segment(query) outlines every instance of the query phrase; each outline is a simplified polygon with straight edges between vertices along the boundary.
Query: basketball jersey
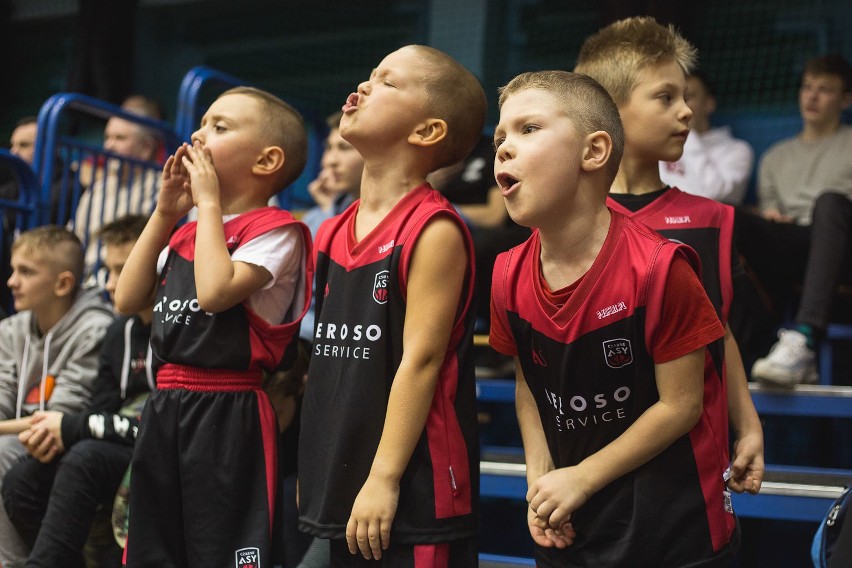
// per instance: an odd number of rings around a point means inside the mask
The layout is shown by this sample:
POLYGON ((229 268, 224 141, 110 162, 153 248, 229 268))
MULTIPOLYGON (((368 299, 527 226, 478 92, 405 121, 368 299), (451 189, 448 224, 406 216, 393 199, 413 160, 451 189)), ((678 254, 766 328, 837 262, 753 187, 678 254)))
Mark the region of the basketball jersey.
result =
MULTIPOLYGON (((551 318, 546 310, 540 277, 540 243, 538 231, 525 243, 499 256, 495 265, 492 292, 497 326, 492 321, 492 344, 504 352, 514 347, 538 409, 551 456, 557 468, 573 466, 622 435, 639 416, 659 400, 651 351, 657 343, 656 332, 665 325, 661 317, 669 269, 676 256, 684 256, 696 265, 695 254, 685 246, 674 244, 626 216, 613 211, 609 233, 599 255, 566 304, 551 318)), ((571 522, 578 533, 573 545, 564 550, 537 548, 537 556, 544 566, 687 566, 724 553, 736 524, 732 513, 725 509, 723 473, 728 465, 708 414, 714 408, 706 406, 696 426, 646 463, 610 483, 572 514, 571 522)), ((705 377, 705 399, 724 399, 720 381, 705 377)))
POLYGON ((369 235, 355 243, 354 224, 359 202, 322 225, 317 236, 316 322, 306 390, 303 401, 299 459, 300 497, 300 527, 320 538, 343 539, 354 500, 368 476, 383 429, 391 387, 402 357, 409 268, 417 239, 431 221, 441 216, 453 220, 463 234, 470 267, 424 429, 401 479, 399 501, 392 528, 392 541, 402 543, 433 543, 468 537, 477 531, 478 453, 475 389, 471 354, 474 313, 472 309, 473 249, 468 231, 447 200, 426 184, 410 191, 369 235))
MULTIPOLYGON (((688 194, 676 188, 669 188, 652 202, 636 211, 630 211, 618 202, 619 194, 608 196, 608 205, 613 209, 641 222, 670 240, 690 246, 698 255, 701 262, 701 281, 723 325, 727 325, 733 294, 733 262, 739 268, 738 260, 732 258, 734 221, 734 207, 699 196, 688 194)), ((727 373, 724 364, 724 337, 708 345, 708 356, 705 361, 705 376, 722 380, 723 388, 727 393, 727 373)), ((725 453, 726 459, 730 460, 727 397, 724 398, 711 416, 717 421, 716 429, 724 435, 720 448, 725 453)))
MULTIPOLYGON (((198 304, 194 273, 196 228, 198 222, 190 222, 178 229, 170 239, 168 257, 159 277, 152 329, 151 344, 157 364, 168 363, 199 368, 245 370, 273 370, 277 367, 293 337, 298 334, 300 320, 310 302, 310 294, 305 294, 301 305, 294 307, 294 317, 277 325, 270 324, 243 303, 218 313, 204 312, 198 304)), ((230 255, 243 244, 273 229, 295 223, 302 232, 303 242, 310 243, 310 236, 306 226, 294 219, 290 213, 274 207, 266 207, 242 214, 224 223, 225 239, 230 255)), ((304 289, 309 291, 313 272, 312 256, 307 252, 304 289)))
POLYGON ((618 202, 620 194, 610 194, 607 201, 609 207, 641 222, 673 241, 689 245, 698 255, 701 262, 701 277, 702 283, 723 324, 727 323, 733 294, 732 275, 732 256, 734 221, 734 210, 731 206, 698 196, 689 194, 673 187, 664 192, 660 197, 637 211, 631 211, 618 202))

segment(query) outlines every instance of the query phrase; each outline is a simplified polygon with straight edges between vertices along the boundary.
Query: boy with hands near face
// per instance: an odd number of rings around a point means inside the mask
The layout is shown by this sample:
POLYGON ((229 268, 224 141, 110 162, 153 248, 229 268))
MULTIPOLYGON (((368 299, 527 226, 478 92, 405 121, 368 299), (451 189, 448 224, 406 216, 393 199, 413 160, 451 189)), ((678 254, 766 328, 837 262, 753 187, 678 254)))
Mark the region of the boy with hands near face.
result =
POLYGON ((309 231, 287 212, 266 205, 270 197, 298 177, 306 160, 306 133, 300 116, 290 106, 270 94, 254 88, 240 87, 225 92, 210 106, 190 144, 185 144, 165 163, 158 205, 127 261, 115 293, 117 308, 124 313, 138 311, 140 303, 154 300, 152 347, 159 389, 145 406, 132 466, 127 562, 134 566, 223 565, 232 563, 270 564, 270 534, 276 482, 275 414, 261 386, 262 371, 274 371, 282 362, 310 300, 312 269, 309 231), (193 205, 198 208, 198 221, 185 224, 172 234, 174 227, 193 205))

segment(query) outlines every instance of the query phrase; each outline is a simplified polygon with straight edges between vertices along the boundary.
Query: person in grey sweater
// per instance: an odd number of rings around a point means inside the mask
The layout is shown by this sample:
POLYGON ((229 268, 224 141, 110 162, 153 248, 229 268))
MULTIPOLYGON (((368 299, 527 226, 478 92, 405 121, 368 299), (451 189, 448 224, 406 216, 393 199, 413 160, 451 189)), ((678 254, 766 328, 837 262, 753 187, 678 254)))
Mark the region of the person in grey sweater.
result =
POLYGON ((772 301, 782 308, 795 298, 797 287, 802 286, 796 314, 792 324, 779 332, 779 339, 766 356, 757 360, 752 369, 752 379, 780 386, 817 382, 816 345, 827 329, 838 282, 852 282, 852 156, 852 127, 843 123, 842 114, 852 103, 852 65, 839 55, 829 55, 812 59, 806 64, 799 93, 802 130, 797 136, 778 142, 765 153, 760 164, 758 182, 759 209, 756 213, 738 209, 735 221, 737 247, 772 301))
MULTIPOLYGON (((83 254, 79 239, 65 228, 47 225, 23 233, 12 245, 11 256, 12 273, 7 283, 12 293, 16 314, 0 321, 0 420, 21 419, 38 410, 78 411, 88 406, 92 398, 97 369, 98 356, 104 334, 114 317, 110 305, 97 290, 82 290, 80 286, 83 269, 83 254)), ((27 553, 19 536, 10 523, 4 509, 0 508, 0 564, 6 568, 18 567, 27 553)), ((0 435, 0 479, 9 468, 27 453, 16 435, 0 435)))

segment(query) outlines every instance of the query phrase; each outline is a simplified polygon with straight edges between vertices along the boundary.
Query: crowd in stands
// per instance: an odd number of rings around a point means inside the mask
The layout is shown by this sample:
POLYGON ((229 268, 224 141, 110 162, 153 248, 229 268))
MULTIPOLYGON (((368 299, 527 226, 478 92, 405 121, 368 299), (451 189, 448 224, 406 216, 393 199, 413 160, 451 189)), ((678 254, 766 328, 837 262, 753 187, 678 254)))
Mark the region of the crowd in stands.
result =
MULTIPOLYGON (((843 119, 852 102, 852 66, 838 54, 815 57, 804 66, 799 94, 802 131, 758 156, 755 204, 745 199, 754 173, 755 151, 713 118, 718 103, 711 79, 696 68, 697 50, 678 32, 646 16, 608 24, 583 42, 574 70, 521 73, 501 88, 494 136, 483 136, 487 98, 474 74, 439 49, 410 45, 386 55, 329 119, 320 170, 307 188, 316 206, 300 213, 269 206, 270 199, 300 176, 307 160, 307 132, 300 113, 274 95, 248 86, 227 90, 213 102, 190 139, 168 155, 161 139, 147 126, 116 115, 105 121, 102 155, 60 165, 80 182, 76 197, 51 189, 51 224, 16 232, 13 215, 3 214, 0 301, 0 566, 216 566, 226 564, 315 568, 334 566, 407 566, 428 557, 435 568, 477 566, 478 445, 475 377, 514 378, 529 490, 527 520, 538 566, 727 565, 742 546, 729 492, 758 493, 765 473, 763 428, 749 393, 748 380, 786 388, 819 382, 816 351, 834 317, 839 287, 852 281, 852 128, 843 119), (749 320, 762 317, 779 340, 758 353, 749 320), (489 346, 474 350, 473 335, 488 335, 489 346)), ((24 118, 11 131, 10 152, 32 166, 38 130, 35 118, 24 118)), ((152 99, 133 95, 121 104, 126 113, 161 120, 163 111, 152 99)), ((0 199, 18 199, 17 180, 0 179, 0 199)))

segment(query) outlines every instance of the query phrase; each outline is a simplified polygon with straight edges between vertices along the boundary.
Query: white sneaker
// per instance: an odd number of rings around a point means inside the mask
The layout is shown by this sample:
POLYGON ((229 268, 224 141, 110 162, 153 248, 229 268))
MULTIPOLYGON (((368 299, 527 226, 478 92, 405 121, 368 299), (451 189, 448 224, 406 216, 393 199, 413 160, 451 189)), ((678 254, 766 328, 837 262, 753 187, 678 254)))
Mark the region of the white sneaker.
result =
POLYGON ((814 350, 808 347, 805 335, 797 331, 781 329, 778 334, 779 339, 766 357, 757 360, 754 364, 752 370, 752 378, 756 380, 779 386, 793 386, 797 384, 812 384, 818 382, 818 375, 816 367, 816 358, 814 350))

